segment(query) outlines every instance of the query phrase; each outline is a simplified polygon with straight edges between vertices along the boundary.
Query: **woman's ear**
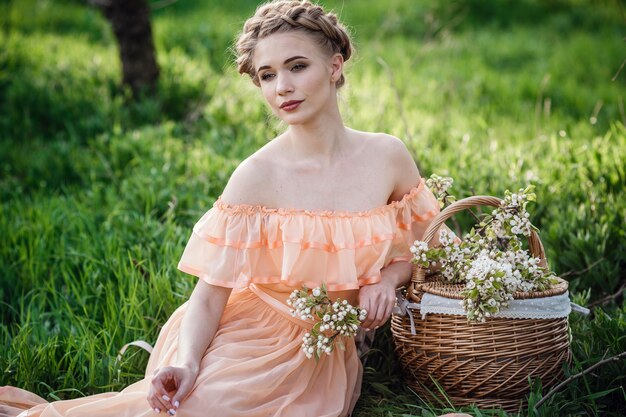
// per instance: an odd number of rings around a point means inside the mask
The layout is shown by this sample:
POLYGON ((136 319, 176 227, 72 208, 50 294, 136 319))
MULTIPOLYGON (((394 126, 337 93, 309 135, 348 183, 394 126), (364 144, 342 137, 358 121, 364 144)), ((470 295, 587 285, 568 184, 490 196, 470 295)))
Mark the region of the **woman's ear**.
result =
POLYGON ((342 74, 343 64, 344 63, 343 56, 339 53, 335 53, 331 58, 331 80, 333 83, 337 82, 340 78, 342 74))

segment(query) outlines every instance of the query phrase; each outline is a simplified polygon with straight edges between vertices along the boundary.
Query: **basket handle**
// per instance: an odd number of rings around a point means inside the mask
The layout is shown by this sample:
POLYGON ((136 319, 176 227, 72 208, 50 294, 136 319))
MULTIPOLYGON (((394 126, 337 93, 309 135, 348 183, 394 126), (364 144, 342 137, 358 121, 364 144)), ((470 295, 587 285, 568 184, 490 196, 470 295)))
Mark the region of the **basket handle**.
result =
MULTIPOLYGON (((488 196, 472 196, 457 201, 453 203, 440 212, 433 220, 425 231, 423 239, 429 245, 440 226, 455 214, 471 207, 484 205, 488 206, 499 207, 502 200, 496 197, 488 196)), ((531 233, 528 239, 530 252, 535 257, 540 258, 539 267, 549 268, 546 260, 544 248, 537 233, 531 229, 531 233)), ((420 284, 425 282, 426 270, 418 265, 413 271, 412 280, 413 284, 420 284)))

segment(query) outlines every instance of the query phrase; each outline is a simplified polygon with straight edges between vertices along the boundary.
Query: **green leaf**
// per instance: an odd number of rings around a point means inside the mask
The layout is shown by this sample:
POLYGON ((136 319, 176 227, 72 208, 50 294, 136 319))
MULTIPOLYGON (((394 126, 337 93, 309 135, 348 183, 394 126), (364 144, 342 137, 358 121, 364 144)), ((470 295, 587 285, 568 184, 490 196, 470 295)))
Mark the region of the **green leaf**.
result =
POLYGON ((385 385, 379 382, 370 382, 369 386, 382 395, 391 398, 393 398, 397 395, 392 391, 385 385))
POLYGON ((580 399, 588 399, 593 400, 604 397, 605 396, 619 389, 619 386, 614 388, 598 392, 588 394, 581 397, 578 398, 580 399))

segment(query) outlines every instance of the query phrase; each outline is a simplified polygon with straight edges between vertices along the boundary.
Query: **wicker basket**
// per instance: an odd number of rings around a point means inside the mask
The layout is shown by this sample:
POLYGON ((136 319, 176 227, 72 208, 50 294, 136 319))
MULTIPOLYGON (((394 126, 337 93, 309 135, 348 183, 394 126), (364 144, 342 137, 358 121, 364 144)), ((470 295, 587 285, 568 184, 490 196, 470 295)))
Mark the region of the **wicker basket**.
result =
MULTIPOLYGON (((441 392, 456 406, 475 404, 482 408, 501 408, 509 412, 515 412, 525 405, 525 397, 530 392, 529 379, 541 378, 543 388, 553 385, 562 378, 562 364, 570 360, 568 323, 567 317, 555 319, 529 319, 489 318, 483 323, 469 323, 465 316, 437 314, 429 314, 421 320, 419 309, 408 308, 413 315, 416 333, 412 335, 409 317, 393 314, 391 324, 396 352, 404 369, 406 383, 421 396, 435 403, 448 404, 441 392)), ((460 300, 463 285, 434 282, 434 277, 426 277, 424 269, 417 266, 406 294, 408 301, 419 302, 424 292, 460 300)), ((479 205, 500 206, 500 199, 487 196, 476 196, 457 201, 442 211, 433 221, 425 232, 424 241, 430 243, 439 227, 457 212, 479 205)), ((532 293, 513 293, 515 299, 546 297, 562 294, 567 291, 567 282, 559 278, 559 284, 547 291, 532 293)), ((544 249, 534 230, 529 238, 529 245, 532 255, 541 259, 541 266, 547 266, 544 249)))

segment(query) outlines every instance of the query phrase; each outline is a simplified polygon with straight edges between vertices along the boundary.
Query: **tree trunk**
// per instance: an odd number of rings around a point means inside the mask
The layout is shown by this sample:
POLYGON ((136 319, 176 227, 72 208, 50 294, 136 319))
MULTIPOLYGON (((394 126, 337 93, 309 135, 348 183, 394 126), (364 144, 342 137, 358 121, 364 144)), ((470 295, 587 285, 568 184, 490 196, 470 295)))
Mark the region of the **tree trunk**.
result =
POLYGON ((123 75, 122 83, 130 87, 135 98, 144 89, 151 93, 155 92, 159 74, 159 69, 156 59, 156 54, 152 36, 149 7, 146 0, 92 0, 91 2, 101 8, 105 17, 110 21, 119 46, 123 75))

